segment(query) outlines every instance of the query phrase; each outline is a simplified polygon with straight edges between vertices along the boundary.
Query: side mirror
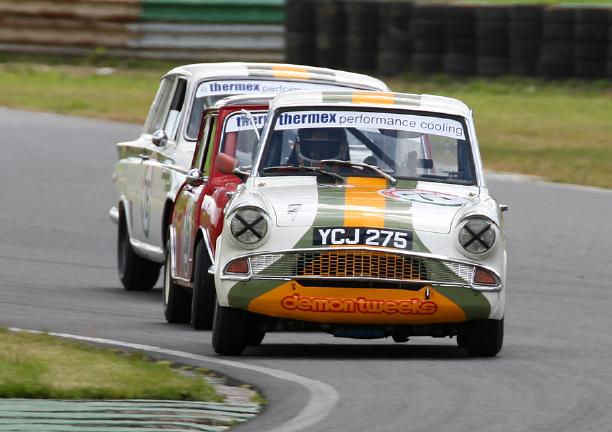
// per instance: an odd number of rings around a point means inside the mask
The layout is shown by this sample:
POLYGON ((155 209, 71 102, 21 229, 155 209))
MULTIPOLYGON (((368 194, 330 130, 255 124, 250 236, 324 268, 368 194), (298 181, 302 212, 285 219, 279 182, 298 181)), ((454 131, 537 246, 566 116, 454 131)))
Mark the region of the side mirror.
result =
POLYGON ((188 171, 186 175, 186 183, 191 186, 196 186, 202 182, 203 180, 202 176, 202 172, 198 169, 197 168, 193 168, 188 171))
POLYGON ((505 212, 509 210, 509 206, 506 204, 499 204, 499 209, 500 207, 501 212, 505 212))
POLYGON ((215 163, 216 168, 223 174, 232 174, 237 176, 242 180, 246 179, 251 173, 242 170, 239 166, 237 159, 223 153, 219 153, 216 158, 215 163))
POLYGON ((167 134, 164 130, 160 129, 161 130, 156 130, 152 135, 152 143, 156 146, 161 147, 166 145, 168 138, 167 134))

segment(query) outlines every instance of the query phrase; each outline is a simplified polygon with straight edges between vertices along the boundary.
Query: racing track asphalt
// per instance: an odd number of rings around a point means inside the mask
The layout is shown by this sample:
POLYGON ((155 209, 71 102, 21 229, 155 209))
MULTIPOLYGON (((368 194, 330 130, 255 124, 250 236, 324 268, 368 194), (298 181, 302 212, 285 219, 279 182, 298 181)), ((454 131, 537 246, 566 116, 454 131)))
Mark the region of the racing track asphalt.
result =
MULTIPOLYGON (((612 333, 612 289, 610 275, 612 271, 612 191, 563 186, 538 182, 495 178, 488 183, 493 194, 511 207, 506 216, 509 258, 509 267, 505 346, 497 359, 471 359, 459 355, 453 340, 415 338, 403 345, 387 341, 353 341, 322 334, 275 334, 266 336, 263 347, 248 349, 240 362, 289 372, 331 385, 341 397, 330 415, 307 431, 505 431, 608 431, 612 420, 612 333)), ((116 155, 113 143, 136 136, 138 126, 0 108, 0 325, 54 331, 140 343, 212 357, 209 332, 194 332, 189 326, 169 325, 163 321, 159 288, 145 294, 123 291, 115 273, 115 227, 106 217, 113 200, 111 175, 116 155)), ((309 400, 309 392, 302 386, 248 370, 191 360, 259 387, 270 402, 264 414, 236 430, 267 431, 297 415, 309 400)))

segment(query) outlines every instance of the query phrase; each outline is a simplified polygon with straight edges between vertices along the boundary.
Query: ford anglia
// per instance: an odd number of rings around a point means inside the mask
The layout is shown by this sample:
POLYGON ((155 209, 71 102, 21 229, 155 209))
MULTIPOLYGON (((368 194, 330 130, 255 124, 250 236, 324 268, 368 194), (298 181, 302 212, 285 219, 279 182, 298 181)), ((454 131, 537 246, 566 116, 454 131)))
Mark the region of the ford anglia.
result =
POLYGON ((502 209, 486 187, 471 110, 459 100, 436 96, 378 92, 340 91, 298 91, 281 94, 272 100, 255 158, 248 165, 226 153, 216 157, 218 171, 245 179, 230 194, 209 262, 196 260, 195 274, 215 274, 207 281, 208 306, 213 319, 212 345, 218 354, 238 355, 248 346, 261 344, 266 332, 281 330, 320 330, 341 338, 390 338, 401 343, 414 336, 456 337, 459 346, 470 355, 495 356, 503 344, 506 256, 502 209))
POLYGON ((233 62, 185 65, 171 70, 163 77, 140 136, 134 140, 117 144, 119 156, 113 176, 116 192, 116 203, 110 210, 110 218, 118 224, 117 265, 119 277, 126 290, 149 290, 155 285, 165 256, 170 216, 179 187, 183 184, 186 172, 192 160, 203 112, 223 97, 245 94, 265 96, 275 95, 285 91, 303 89, 348 88, 368 90, 387 90, 386 85, 377 79, 364 75, 328 69, 284 64, 250 63, 233 62))

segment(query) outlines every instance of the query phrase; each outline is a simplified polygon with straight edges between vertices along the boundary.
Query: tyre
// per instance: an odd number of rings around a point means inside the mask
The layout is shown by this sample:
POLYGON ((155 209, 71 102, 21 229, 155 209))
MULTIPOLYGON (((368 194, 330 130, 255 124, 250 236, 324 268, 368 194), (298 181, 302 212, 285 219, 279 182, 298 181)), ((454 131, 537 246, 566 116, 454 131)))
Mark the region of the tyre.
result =
POLYGON ((509 39, 495 39, 483 38, 478 41, 478 46, 477 51, 479 56, 488 57, 506 57, 509 55, 510 41, 509 39))
POLYGON ((171 277, 171 264, 170 247, 168 243, 166 250, 166 258, 164 266, 163 304, 164 315, 167 322, 172 324, 176 323, 185 324, 190 322, 191 316, 191 294, 183 288, 174 283, 171 277))
POLYGON ((542 35, 544 39, 549 40, 572 40, 573 36, 573 24, 570 22, 561 22, 559 23, 556 22, 552 23, 545 23, 542 28, 542 35))
POLYGON ((510 73, 514 75, 531 76, 535 76, 538 72, 538 57, 512 57, 510 60, 510 73))
POLYGON ((501 349, 503 344, 504 326, 504 320, 494 320, 489 319, 485 320, 476 320, 466 322, 462 333, 458 338, 458 344, 470 356, 492 357, 497 355, 501 349))
POLYGON ((516 39, 539 39, 541 34, 542 27, 541 22, 535 21, 527 21, 523 22, 519 21, 511 21, 509 28, 509 33, 511 38, 516 39))
POLYGON ((440 54, 414 54, 411 61, 412 68, 414 72, 423 74, 436 73, 443 73, 444 69, 444 55, 440 54))
POLYGON ((418 38, 413 41, 413 52, 418 53, 437 54, 435 53, 443 54, 446 49, 446 41, 443 39, 432 38, 422 39, 418 38))
POLYGON ((476 28, 475 21, 461 20, 449 20, 446 24, 446 34, 447 38, 474 38, 476 35, 476 28))
POLYGON ((572 57, 568 57, 564 59, 546 57, 542 57, 539 59, 538 70, 538 74, 545 77, 552 78, 566 78, 572 76, 574 72, 573 68, 573 64, 572 57))
POLYGON ((605 62, 607 56, 607 52, 608 44, 605 42, 592 42, 578 41, 574 43, 574 55, 576 59, 589 60, 593 60, 605 62))
POLYGON ((212 329, 214 309, 216 302, 216 294, 214 281, 214 277, 207 272, 212 264, 204 241, 200 241, 196 247, 194 265, 193 292, 191 307, 191 322, 194 329, 199 330, 208 330, 212 329))
POLYGON ((412 40, 411 36, 407 33, 403 32, 396 32, 388 34, 383 34, 378 37, 378 42, 377 47, 379 52, 393 52, 404 53, 404 55, 412 51, 412 40))
POLYGON ((482 40, 493 39, 497 39, 501 40, 509 38, 509 29, 510 27, 508 21, 483 21, 481 22, 477 22, 476 26, 476 30, 478 37, 482 40))
POLYGON ((504 57, 478 57, 477 62, 477 70, 479 75, 483 76, 494 77, 509 74, 509 60, 504 57))
POLYGON ((509 19, 512 6, 508 5, 484 5, 477 8, 476 13, 477 20, 480 22, 485 21, 506 21, 509 19))
POLYGON ((445 71, 450 75, 461 76, 472 75, 476 75, 476 65, 477 57, 473 55, 451 54, 446 54, 444 61, 445 67, 445 71))
POLYGON ((136 254, 131 246, 128 228, 123 211, 118 224, 117 251, 117 265, 119 278, 127 291, 148 291, 152 289, 158 279, 161 265, 141 257, 136 254))
POLYGON ((396 76, 404 72, 408 69, 409 59, 409 54, 405 53, 389 51, 379 51, 377 55, 377 70, 379 74, 386 77, 391 76, 396 76))
POLYGON ((512 39, 510 43, 509 54, 510 52, 510 57, 538 57, 540 52, 540 39, 512 39))
POLYGON ((546 40, 542 42, 541 49, 541 53, 542 57, 550 58, 563 59, 571 59, 574 55, 574 43, 571 41, 554 41, 546 40))
POLYGON ((602 78, 606 76, 606 64, 605 60, 600 61, 596 60, 589 60, 579 59, 574 62, 574 73, 577 77, 582 78, 590 79, 597 78, 602 78))
POLYGON ((539 21, 542 19, 543 11, 543 5, 515 5, 511 7, 510 15, 510 19, 514 21, 522 22, 533 21, 539 21))
POLYGON ((573 31, 574 39, 580 41, 603 41, 607 40, 608 36, 608 25, 605 23, 578 23, 574 25, 573 31))
POLYGON ((448 39, 446 48, 448 53, 469 55, 470 54, 477 54, 477 39, 472 39, 454 38, 452 39, 448 39))
POLYGON ((438 4, 416 3, 413 10, 413 18, 420 20, 440 20, 444 21, 446 18, 448 9, 452 7, 444 4, 438 4))
POLYGON ((212 344, 215 352, 221 355, 240 355, 248 344, 249 313, 247 311, 221 306, 216 301, 215 306, 212 336, 212 344))
POLYGON ((444 36, 445 32, 445 24, 443 20, 427 19, 413 19, 411 23, 411 30, 412 34, 415 39, 440 38, 444 36))
POLYGON ((285 21, 285 26, 288 31, 301 32, 305 32, 307 33, 315 31, 315 14, 314 3, 308 0, 289 0, 286 2, 285 21))
POLYGON ((378 2, 378 27, 380 31, 380 34, 390 33, 398 31, 403 32, 408 31, 410 27, 410 23, 412 19, 414 4, 411 2, 378 2))

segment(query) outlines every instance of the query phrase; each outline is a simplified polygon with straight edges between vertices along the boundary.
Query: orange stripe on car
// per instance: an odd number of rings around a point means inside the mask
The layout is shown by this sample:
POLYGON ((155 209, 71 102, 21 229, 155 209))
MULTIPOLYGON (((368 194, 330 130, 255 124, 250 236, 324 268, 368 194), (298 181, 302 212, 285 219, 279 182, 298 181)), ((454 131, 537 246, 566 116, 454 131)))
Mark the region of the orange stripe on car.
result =
POLYGON ((394 93, 390 92, 353 92, 352 102, 357 104, 362 103, 362 104, 367 103, 384 104, 393 105, 395 102, 395 98, 394 93))
POLYGON ((273 74, 275 78, 280 78, 303 79, 309 79, 310 75, 308 69, 304 67, 294 66, 272 66, 273 74))
POLYGON ((386 198, 376 192, 386 188, 386 179, 380 178, 358 177, 349 177, 347 180, 347 187, 345 193, 344 225, 348 227, 369 227, 384 228, 385 208, 386 198))

